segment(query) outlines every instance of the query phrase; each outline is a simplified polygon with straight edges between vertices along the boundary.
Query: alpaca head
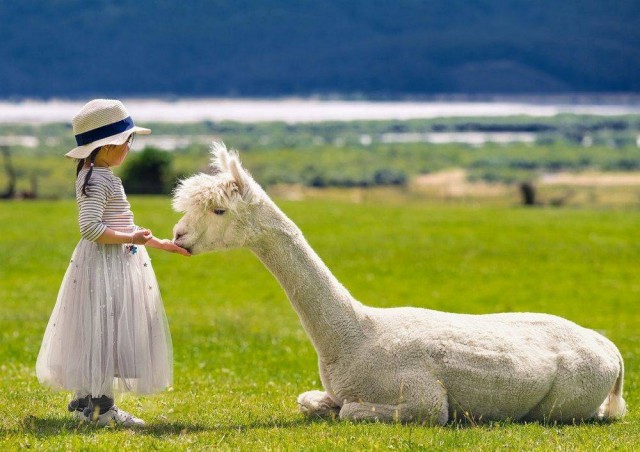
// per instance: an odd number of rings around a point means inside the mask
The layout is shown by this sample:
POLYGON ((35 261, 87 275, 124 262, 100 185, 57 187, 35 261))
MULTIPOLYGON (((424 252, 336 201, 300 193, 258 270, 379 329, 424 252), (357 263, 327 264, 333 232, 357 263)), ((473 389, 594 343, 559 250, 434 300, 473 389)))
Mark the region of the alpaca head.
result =
POLYGON ((241 247, 250 242, 259 229, 252 220, 264 194, 262 190, 241 165, 235 152, 230 153, 222 143, 214 143, 212 147, 212 174, 198 174, 180 182, 174 193, 173 206, 175 210, 185 214, 174 228, 174 242, 194 254, 241 247))

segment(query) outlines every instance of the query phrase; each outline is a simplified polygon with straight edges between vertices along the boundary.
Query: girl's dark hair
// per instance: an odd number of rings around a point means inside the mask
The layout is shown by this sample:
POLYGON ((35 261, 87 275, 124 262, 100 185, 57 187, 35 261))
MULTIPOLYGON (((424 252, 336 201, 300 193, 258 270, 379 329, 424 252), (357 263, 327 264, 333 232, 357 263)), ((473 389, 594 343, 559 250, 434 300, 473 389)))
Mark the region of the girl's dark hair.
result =
MULTIPOLYGON (((83 195, 89 197, 86 191, 87 187, 91 185, 89 181, 93 171, 94 165, 95 160, 98 153, 102 147, 99 147, 92 151, 92 152, 87 159, 89 159, 90 165, 88 172, 86 173, 83 185, 81 191, 83 195)), ((77 167, 76 176, 77 176, 84 166, 86 159, 79 159, 77 167)))

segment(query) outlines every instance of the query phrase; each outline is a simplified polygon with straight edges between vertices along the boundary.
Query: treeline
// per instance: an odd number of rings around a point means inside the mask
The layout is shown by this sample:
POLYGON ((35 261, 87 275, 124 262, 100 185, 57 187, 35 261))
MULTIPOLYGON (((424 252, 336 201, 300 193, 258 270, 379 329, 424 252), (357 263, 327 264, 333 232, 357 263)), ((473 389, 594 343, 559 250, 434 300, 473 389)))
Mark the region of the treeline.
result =
MULTIPOLYGON (((303 124, 268 123, 246 124, 233 122, 185 124, 144 124, 153 128, 153 134, 138 143, 158 137, 187 138, 185 146, 168 152, 150 146, 139 152, 132 152, 118 173, 123 179, 129 193, 169 193, 178 179, 208 168, 210 140, 224 140, 228 146, 240 150, 243 161, 259 183, 268 186, 279 184, 300 184, 313 187, 368 187, 384 185, 405 186, 414 176, 452 168, 464 168, 471 179, 493 182, 514 183, 534 180, 544 173, 564 171, 640 171, 640 116, 597 117, 593 116, 561 115, 551 118, 512 117, 506 118, 457 118, 407 121, 368 121, 303 124), (504 144, 486 143, 482 145, 411 143, 384 143, 386 135, 426 134, 439 132, 463 133, 470 132, 526 132, 536 134, 536 142, 504 144)), ((74 164, 62 156, 74 145, 69 124, 42 125, 0 125, 0 138, 21 136, 34 137, 41 143, 37 148, 1 144, 0 195, 28 197, 54 197, 73 196, 74 164)))
MULTIPOLYGON (((636 146, 617 148, 602 146, 586 147, 557 143, 552 145, 535 145, 517 144, 505 145, 487 144, 481 147, 457 145, 404 144, 361 146, 320 146, 301 148, 249 149, 242 151, 241 160, 257 181, 266 187, 278 184, 300 184, 313 187, 368 187, 386 185, 403 186, 417 175, 431 173, 451 168, 465 168, 472 180, 508 183, 535 180, 542 174, 563 171, 640 171, 640 152, 636 146)), ((115 171, 122 179, 129 194, 169 194, 179 179, 201 171, 207 171, 210 155, 206 145, 170 152, 153 148, 131 153, 123 166, 115 171)), ((36 154, 31 151, 10 154, 15 187, 12 192, 30 197, 73 197, 74 164, 62 157, 61 151, 36 154)), ((5 193, 11 181, 6 171, 0 168, 0 193, 5 193)))
POLYGON ((149 124, 155 134, 185 136, 213 136, 231 143, 238 149, 269 149, 279 147, 296 148, 313 147, 321 145, 363 145, 363 137, 370 139, 371 143, 380 142, 389 135, 437 133, 494 132, 523 132, 536 134, 538 141, 546 144, 560 142, 571 144, 582 144, 586 137, 591 144, 603 144, 608 146, 621 147, 634 144, 640 132, 640 115, 602 116, 566 114, 560 114, 552 117, 537 117, 525 116, 470 118, 461 117, 388 121, 345 121, 289 124, 281 122, 254 123, 250 124, 229 121, 217 122, 206 121, 192 124, 169 124, 165 123, 149 124))
POLYGON ((250 152, 241 154, 243 161, 260 183, 267 185, 282 183, 297 183, 313 186, 351 186, 402 185, 417 175, 431 173, 451 168, 466 168, 470 179, 509 183, 536 179, 546 172, 597 170, 604 171, 631 171, 640 170, 640 152, 636 146, 615 149, 599 146, 587 148, 563 144, 530 146, 525 144, 498 145, 489 143, 481 147, 457 145, 397 144, 372 146, 365 149, 356 147, 320 147, 308 149, 284 149, 267 152, 250 152))
MULTIPOLYGON (((152 139, 157 136, 174 136, 186 138, 189 144, 205 137, 223 140, 242 150, 315 147, 325 145, 347 145, 360 146, 381 141, 390 134, 400 135, 405 134, 485 132, 523 132, 535 134, 539 143, 549 144, 559 142, 582 145, 586 137, 594 145, 601 144, 611 147, 634 145, 640 132, 640 115, 600 116, 590 115, 561 114, 551 117, 512 116, 504 117, 484 117, 470 118, 460 117, 406 120, 362 121, 334 121, 290 124, 282 122, 244 123, 228 121, 215 122, 209 121, 182 124, 166 123, 146 123, 141 125, 153 129, 152 139), (363 145, 363 137, 370 139, 363 145)), ((47 147, 62 149, 75 146, 70 124, 0 124, 0 136, 34 136, 47 147)))
MULTIPOLYGON (((603 171, 640 171, 640 152, 637 147, 613 148, 597 146, 586 148, 562 144, 533 146, 522 144, 503 145, 489 144, 479 148, 457 145, 400 144, 396 145, 361 147, 345 147, 323 146, 300 149, 291 148, 264 150, 249 150, 241 154, 242 162, 259 183, 267 187, 279 184, 299 184, 312 187, 351 187, 402 186, 408 183, 412 177, 452 168, 466 168, 470 179, 504 183, 516 183, 535 180, 545 173, 592 170, 603 171)), ((178 179, 200 171, 208 171, 209 153, 205 148, 178 151, 171 153, 149 148, 141 153, 135 153, 130 156, 121 172, 127 191, 133 193, 169 193, 178 179)))

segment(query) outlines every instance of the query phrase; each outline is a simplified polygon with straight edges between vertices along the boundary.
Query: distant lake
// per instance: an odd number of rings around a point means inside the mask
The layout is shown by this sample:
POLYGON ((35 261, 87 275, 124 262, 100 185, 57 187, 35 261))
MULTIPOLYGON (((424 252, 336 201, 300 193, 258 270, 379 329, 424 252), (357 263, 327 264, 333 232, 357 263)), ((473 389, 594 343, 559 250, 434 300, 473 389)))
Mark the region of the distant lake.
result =
MULTIPOLYGON (((424 101, 388 102, 297 99, 265 100, 243 99, 181 99, 173 101, 148 99, 122 99, 137 122, 165 122, 178 123, 182 122, 221 121, 255 122, 280 121, 291 123, 333 121, 372 120, 401 120, 446 117, 490 117, 523 115, 545 117, 566 113, 597 115, 611 115, 640 114, 640 101, 635 97, 633 102, 566 102, 542 101, 450 102, 439 101, 429 102, 424 101)), ((0 123, 30 123, 37 124, 57 122, 69 122, 85 102, 53 100, 49 101, 24 101, 18 102, 0 101, 0 123)))

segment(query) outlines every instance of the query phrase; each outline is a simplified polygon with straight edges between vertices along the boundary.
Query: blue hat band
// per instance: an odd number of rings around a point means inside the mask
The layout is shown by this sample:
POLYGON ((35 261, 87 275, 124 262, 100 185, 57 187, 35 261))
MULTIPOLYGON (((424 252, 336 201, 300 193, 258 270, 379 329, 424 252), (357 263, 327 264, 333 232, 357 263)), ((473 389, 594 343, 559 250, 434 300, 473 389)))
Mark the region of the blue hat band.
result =
POLYGON ((80 146, 94 142, 126 131, 134 127, 134 123, 130 116, 123 120, 97 128, 80 134, 75 135, 77 145, 80 146))

